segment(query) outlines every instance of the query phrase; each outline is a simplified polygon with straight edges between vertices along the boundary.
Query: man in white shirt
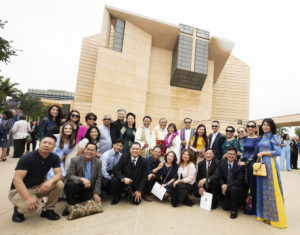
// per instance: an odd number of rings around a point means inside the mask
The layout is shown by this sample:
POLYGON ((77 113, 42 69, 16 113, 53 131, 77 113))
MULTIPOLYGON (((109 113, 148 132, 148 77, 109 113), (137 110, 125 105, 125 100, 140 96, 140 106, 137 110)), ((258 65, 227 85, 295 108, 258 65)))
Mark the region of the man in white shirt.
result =
POLYGON ((142 150, 140 155, 143 157, 147 157, 149 150, 150 142, 151 138, 149 126, 151 125, 152 119, 150 116, 145 116, 143 119, 143 126, 137 129, 135 136, 135 142, 136 142, 140 143, 142 150))
POLYGON ((165 138, 168 133, 167 128, 167 119, 165 118, 161 118, 159 121, 159 125, 156 126, 152 132, 151 136, 151 140, 150 147, 152 149, 156 146, 158 145, 161 146, 162 150, 162 155, 165 155, 166 153, 165 142, 165 138))
POLYGON ((103 120, 103 124, 98 127, 100 133, 99 146, 98 145, 100 154, 102 154, 112 148, 112 143, 110 131, 110 127, 112 120, 111 116, 109 114, 105 114, 103 117, 102 122, 103 120))
POLYGON ((195 129, 191 128, 192 120, 191 118, 186 118, 185 117, 184 122, 185 127, 180 130, 179 134, 181 141, 181 151, 185 150, 183 149, 188 149, 190 140, 195 134, 195 129))

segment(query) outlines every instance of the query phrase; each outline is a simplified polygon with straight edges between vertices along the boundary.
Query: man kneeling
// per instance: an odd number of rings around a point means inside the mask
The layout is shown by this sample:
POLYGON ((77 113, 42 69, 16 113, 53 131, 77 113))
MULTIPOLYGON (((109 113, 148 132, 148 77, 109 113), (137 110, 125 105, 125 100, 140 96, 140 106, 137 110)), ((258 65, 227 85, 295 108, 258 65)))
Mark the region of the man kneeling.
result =
POLYGON ((62 176, 60 165, 60 160, 58 156, 52 152, 56 145, 56 138, 52 135, 48 135, 43 137, 40 143, 38 150, 25 154, 20 158, 16 167, 14 176, 8 198, 14 206, 14 212, 12 218, 12 222, 21 222, 25 220, 24 214, 32 214, 39 208, 39 198, 48 197, 48 199, 43 208, 40 216, 47 218, 50 220, 57 220, 61 217, 53 211, 56 203, 63 189, 64 185, 60 180, 62 176), (55 174, 49 181, 45 181, 46 175, 51 168, 53 168, 55 174))
MULTIPOLYGON (((68 205, 74 205, 81 202, 93 199, 98 203, 102 200, 100 196, 101 192, 101 169, 102 165, 101 161, 96 157, 97 151, 97 145, 93 143, 88 143, 84 151, 84 155, 79 156, 72 159, 71 163, 66 176, 67 181, 64 189, 66 196, 68 205)), ((67 207, 63 213, 64 216, 68 215, 67 207)))

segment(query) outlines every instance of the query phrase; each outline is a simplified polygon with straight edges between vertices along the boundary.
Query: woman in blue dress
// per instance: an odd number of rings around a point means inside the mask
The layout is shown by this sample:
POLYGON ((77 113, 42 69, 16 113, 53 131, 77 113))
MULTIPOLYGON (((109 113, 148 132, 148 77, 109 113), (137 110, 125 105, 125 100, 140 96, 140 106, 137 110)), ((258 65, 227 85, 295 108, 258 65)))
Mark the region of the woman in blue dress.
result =
POLYGON ((279 169, 275 156, 280 156, 281 150, 280 144, 281 146, 280 136, 276 135, 276 125, 272 119, 264 119, 259 129, 259 133, 262 138, 258 144, 258 152, 257 157, 262 159, 266 166, 267 176, 257 176, 257 189, 256 194, 257 200, 256 211, 257 219, 264 222, 269 224, 274 227, 279 228, 287 228, 287 222, 284 205, 283 198, 283 193, 279 169))
POLYGON ((286 169, 289 171, 291 171, 290 156, 291 156, 290 143, 289 136, 288 134, 284 134, 282 138, 283 139, 282 142, 281 146, 282 146, 281 150, 280 161, 280 170, 283 171, 284 169, 284 162, 286 159, 286 169))
POLYGON ((246 126, 247 135, 244 139, 243 144, 243 153, 240 159, 239 165, 245 165, 247 181, 247 191, 246 208, 244 212, 246 214, 256 214, 256 178, 253 174, 253 165, 257 158, 258 148, 258 144, 261 138, 256 135, 256 123, 253 121, 249 121, 246 126))
MULTIPOLYGON (((62 174, 62 178, 66 177, 65 166, 65 160, 66 156, 70 153, 75 144, 75 132, 74 128, 72 124, 68 122, 67 122, 62 126, 62 130, 60 134, 55 135, 57 139, 56 144, 56 148, 52 151, 59 156, 61 163, 62 174)), ((51 179, 54 175, 54 172, 52 168, 51 168, 49 172, 48 171, 47 179, 51 179)))

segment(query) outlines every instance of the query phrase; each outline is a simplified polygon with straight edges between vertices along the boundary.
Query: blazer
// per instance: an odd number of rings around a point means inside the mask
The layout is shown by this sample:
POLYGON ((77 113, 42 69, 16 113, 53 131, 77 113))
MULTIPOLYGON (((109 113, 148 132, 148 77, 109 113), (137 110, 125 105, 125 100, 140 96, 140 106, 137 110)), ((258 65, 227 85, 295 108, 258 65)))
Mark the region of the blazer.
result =
MULTIPOLYGON (((209 172, 208 179, 208 183, 215 181, 219 183, 219 169, 220 161, 214 157, 211 162, 210 170, 209 172)), ((196 180, 198 186, 199 181, 202 179, 207 177, 206 165, 206 161, 204 158, 204 160, 198 163, 198 170, 196 180)))
MULTIPOLYGON (((85 161, 85 157, 86 156, 82 155, 81 156, 73 158, 72 159, 69 167, 67 172, 66 179, 67 181, 70 180, 75 183, 80 183, 79 179, 83 177, 85 177, 85 168, 86 164, 85 161)), ((101 160, 100 160, 95 157, 93 157, 91 161, 92 161, 91 172, 91 185, 93 192, 93 194, 101 194, 101 180, 102 176, 101 172, 102 164, 101 160)))
POLYGON ((135 173, 133 177, 132 176, 132 165, 131 156, 130 154, 126 156, 122 156, 119 161, 115 166, 113 170, 113 172, 116 178, 121 181, 122 179, 127 178, 131 178, 133 181, 133 186, 134 190, 139 190, 137 191, 142 192, 144 188, 147 181, 147 170, 146 161, 143 157, 139 156, 137 161, 136 164, 135 173))
POLYGON ((120 138, 121 133, 120 132, 120 131, 123 127, 125 123, 123 124, 122 125, 121 121, 117 120, 113 122, 112 122, 110 126, 110 133, 112 142, 113 144, 115 140, 119 138, 120 138))
POLYGON ((30 124, 25 120, 20 120, 15 122, 11 130, 12 135, 13 133, 13 138, 14 140, 19 139, 25 139, 28 134, 28 133, 30 130, 30 124))
MULTIPOLYGON (((212 147, 215 157, 216 158, 220 160, 222 159, 222 144, 224 143, 225 139, 225 137, 219 132, 216 137, 213 143, 212 147)), ((210 147, 210 142, 211 144, 213 134, 210 134, 209 137, 209 145, 210 147)))
MULTIPOLYGON (((231 186, 234 186, 239 187, 243 185, 245 176, 245 170, 244 166, 239 166, 237 165, 237 161, 234 161, 232 172, 233 182, 231 186)), ((228 163, 227 160, 223 160, 220 165, 219 170, 220 182, 220 186, 224 185, 222 184, 227 184, 228 167, 228 163)))

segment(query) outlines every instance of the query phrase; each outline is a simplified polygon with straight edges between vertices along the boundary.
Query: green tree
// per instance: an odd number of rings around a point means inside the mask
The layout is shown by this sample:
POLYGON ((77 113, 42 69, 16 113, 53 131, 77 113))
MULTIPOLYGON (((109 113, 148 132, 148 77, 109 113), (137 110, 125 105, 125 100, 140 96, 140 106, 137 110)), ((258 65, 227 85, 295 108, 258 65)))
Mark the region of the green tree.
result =
POLYGON ((2 111, 8 108, 7 99, 7 97, 11 97, 15 99, 21 94, 21 91, 15 87, 20 84, 16 83, 12 83, 10 82, 10 78, 6 78, 4 79, 1 75, 0 77, 0 111, 2 111))
MULTIPOLYGON (((0 61, 1 61, 7 64, 8 63, 10 62, 10 58, 17 55, 17 52, 18 50, 12 47, 11 43, 13 42, 11 41, 9 41, 1 37, 0 38, 0 61)), ((2 21, 0 18, 0 29, 4 29, 4 27, 7 22, 8 21, 2 21)))
POLYGON ((296 127, 295 129, 295 133, 300 139, 300 128, 298 127, 296 127))
POLYGON ((286 133, 288 133, 288 129, 285 127, 283 127, 278 125, 276 126, 277 132, 277 134, 281 136, 286 133))
POLYGON ((30 94, 26 93, 22 94, 21 93, 17 99, 20 103, 19 108, 22 112, 24 115, 28 116, 29 120, 36 119, 39 117, 42 117, 46 115, 47 111, 47 107, 44 106, 41 101, 40 98, 31 96, 30 94))

